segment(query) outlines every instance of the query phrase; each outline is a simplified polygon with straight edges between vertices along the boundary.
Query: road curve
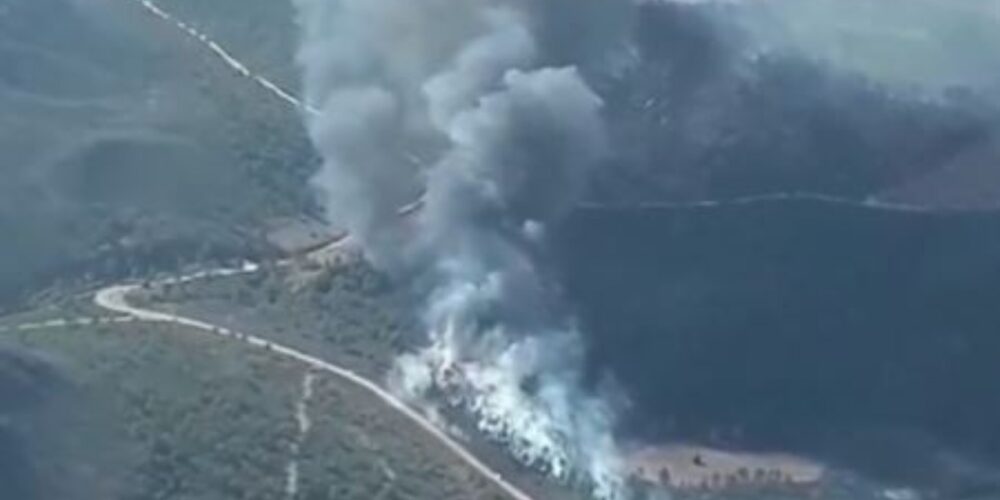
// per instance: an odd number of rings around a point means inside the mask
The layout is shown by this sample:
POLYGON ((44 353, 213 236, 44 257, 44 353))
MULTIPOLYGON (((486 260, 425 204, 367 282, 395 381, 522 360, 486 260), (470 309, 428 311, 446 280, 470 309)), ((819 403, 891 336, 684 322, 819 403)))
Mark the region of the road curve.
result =
MULTIPOLYGON (((331 374, 366 391, 380 400, 392 409, 410 420, 468 465, 502 490, 515 500, 534 500, 534 498, 511 483, 476 457, 465 447, 417 411, 376 383, 348 369, 307 354, 282 344, 206 322, 178 315, 151 310, 131 305, 127 299, 129 293, 140 287, 134 284, 108 286, 98 291, 94 297, 94 304, 113 313, 125 315, 146 322, 179 324, 209 334, 232 339, 296 360, 318 371, 331 374)), ((257 268, 245 267, 241 269, 222 269, 161 281, 161 284, 181 283, 207 278, 251 273, 257 268)))

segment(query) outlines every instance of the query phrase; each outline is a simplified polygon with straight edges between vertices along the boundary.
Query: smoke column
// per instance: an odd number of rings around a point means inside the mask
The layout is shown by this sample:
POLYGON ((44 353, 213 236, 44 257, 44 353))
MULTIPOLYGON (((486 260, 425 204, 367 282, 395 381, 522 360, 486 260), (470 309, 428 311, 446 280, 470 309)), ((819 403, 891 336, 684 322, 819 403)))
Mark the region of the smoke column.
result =
POLYGON ((426 349, 400 358, 390 381, 399 391, 416 398, 435 393, 474 416, 481 431, 506 444, 519 459, 563 480, 586 483, 599 498, 616 498, 622 489, 611 428, 613 415, 607 405, 581 388, 582 346, 573 319, 561 311, 558 296, 539 261, 546 225, 560 217, 579 199, 589 173, 608 154, 600 100, 582 75, 584 60, 609 62, 627 51, 611 20, 626 18, 631 5, 623 1, 419 0, 296 0, 304 41, 299 54, 308 105, 320 112, 308 118, 311 136, 326 162, 315 183, 325 192, 329 216, 352 231, 376 266, 412 278, 427 298, 423 315, 429 341, 426 349), (406 221, 396 212, 422 195, 424 208, 406 221))

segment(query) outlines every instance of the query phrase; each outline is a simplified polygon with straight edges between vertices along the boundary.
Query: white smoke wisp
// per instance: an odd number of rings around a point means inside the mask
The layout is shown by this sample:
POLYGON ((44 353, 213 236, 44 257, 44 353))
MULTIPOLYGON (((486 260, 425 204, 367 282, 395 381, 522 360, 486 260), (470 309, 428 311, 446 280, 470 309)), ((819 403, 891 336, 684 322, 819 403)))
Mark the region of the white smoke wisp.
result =
MULTIPOLYGON (((601 101, 574 65, 549 65, 542 29, 560 12, 577 4, 555 0, 542 4, 513 0, 296 0, 305 39, 299 58, 304 71, 307 103, 321 112, 309 120, 311 136, 326 161, 316 183, 326 192, 330 216, 352 231, 374 262, 390 271, 401 269, 428 285, 424 318, 428 336, 427 348, 400 358, 390 381, 395 388, 416 399, 439 394, 474 417, 480 430, 505 444, 517 458, 559 479, 587 484, 598 498, 615 499, 623 494, 624 483, 612 434, 613 411, 581 386, 582 341, 572 318, 561 312, 558 295, 538 259, 547 226, 577 203, 592 169, 608 155, 601 101), (405 222, 397 216, 397 209, 423 195, 423 209, 405 222), (422 169, 405 160, 415 155, 424 159, 422 169)), ((593 18, 601 40, 608 39, 605 19, 593 18)), ((606 5, 628 8, 629 2, 609 0, 606 5)))

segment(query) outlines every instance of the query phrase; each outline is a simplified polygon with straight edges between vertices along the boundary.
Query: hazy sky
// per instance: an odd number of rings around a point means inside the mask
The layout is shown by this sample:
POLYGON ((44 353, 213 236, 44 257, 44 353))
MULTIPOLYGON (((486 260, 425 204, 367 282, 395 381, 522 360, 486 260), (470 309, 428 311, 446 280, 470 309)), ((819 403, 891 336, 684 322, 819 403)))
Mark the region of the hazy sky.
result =
POLYGON ((997 61, 1000 61, 1000 2, 993 0, 748 0, 739 3, 750 8, 742 9, 741 19, 763 47, 800 52, 809 57, 892 84, 938 89, 952 85, 996 86, 1000 81, 997 61))

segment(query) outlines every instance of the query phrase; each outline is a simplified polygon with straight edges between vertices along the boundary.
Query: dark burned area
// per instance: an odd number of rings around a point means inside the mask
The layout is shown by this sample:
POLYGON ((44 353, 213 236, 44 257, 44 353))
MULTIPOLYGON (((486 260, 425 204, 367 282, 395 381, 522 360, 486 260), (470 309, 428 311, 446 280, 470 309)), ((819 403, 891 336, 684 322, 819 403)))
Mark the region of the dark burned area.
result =
POLYGON ((910 452, 931 455, 940 448, 958 450, 1000 461, 1000 438, 995 423, 1000 416, 1000 397, 997 392, 1000 310, 993 300, 1000 295, 1000 214, 929 214, 898 213, 803 200, 714 209, 578 210, 554 237, 567 293, 579 311, 589 336, 592 370, 613 372, 632 398, 631 420, 623 426, 642 438, 720 440, 728 446, 766 449, 780 447, 823 453, 835 459, 853 460, 882 453, 885 459, 921 461, 910 452))
MULTIPOLYGON (((624 437, 652 442, 686 440, 745 450, 788 449, 885 478, 959 495, 968 492, 995 498, 1000 490, 1000 390, 1000 233, 1000 88, 952 88, 940 92, 892 86, 791 52, 759 50, 721 6, 646 3, 638 11, 636 64, 616 73, 580 68, 603 102, 612 153, 595 172, 583 204, 549 228, 546 256, 564 299, 586 334, 588 375, 594 386, 611 374, 628 402, 618 427, 624 437), (770 193, 809 193, 835 197, 843 202, 799 199, 728 205, 723 201, 770 193), (950 452, 986 465, 974 471, 942 465, 950 452), (867 199, 927 207, 920 212, 861 206, 867 199), (697 200, 722 200, 717 207, 682 205, 697 200)), ((0 146, 7 158, 0 187, 0 231, 13 237, 0 247, 0 311, 21 309, 36 290, 79 289, 124 278, 178 270, 187 263, 230 262, 278 254, 260 234, 271 220, 316 215, 316 199, 308 181, 319 163, 298 117, 175 36, 172 26, 147 33, 130 25, 146 13, 101 6, 79 12, 66 0, 10 0, 8 15, 0 20, 0 84, 0 109, 31 120, 0 119, 0 146), (157 94, 196 114, 148 105, 157 94), (45 22, 51 10, 71 12, 47 29, 26 29, 45 22), (149 169, 123 175, 134 162, 149 169), (40 53, 45 64, 29 64, 40 53)), ((0 351, 0 493, 31 499, 41 494, 32 468, 40 452, 27 438, 48 428, 23 426, 64 396, 58 371, 30 353, 0 351)), ((296 71, 289 61, 271 57, 275 70, 293 88, 296 71)), ((553 36, 573 39, 573 22, 553 36)), ((187 2, 185 15, 200 11, 196 3, 187 2)))

